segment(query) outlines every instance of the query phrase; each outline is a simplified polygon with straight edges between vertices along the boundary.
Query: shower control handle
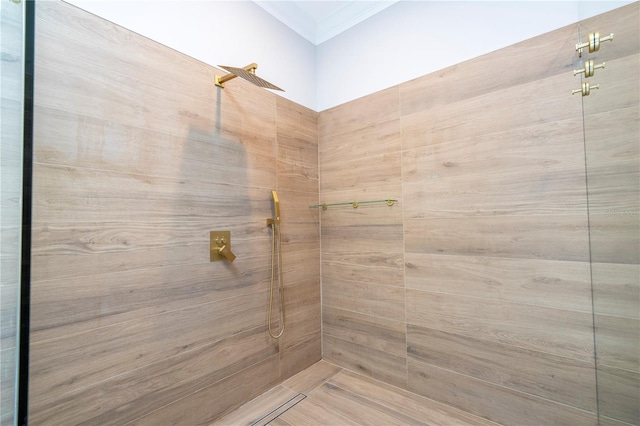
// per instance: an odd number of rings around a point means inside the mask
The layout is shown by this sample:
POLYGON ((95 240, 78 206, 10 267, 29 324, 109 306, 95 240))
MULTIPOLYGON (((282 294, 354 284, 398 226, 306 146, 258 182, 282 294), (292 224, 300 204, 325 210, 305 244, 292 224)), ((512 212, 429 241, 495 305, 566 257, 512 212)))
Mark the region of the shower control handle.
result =
POLYGON ((231 251, 227 245, 223 245, 217 249, 218 253, 219 254, 225 257, 229 262, 233 262, 236 258, 236 255, 231 251))

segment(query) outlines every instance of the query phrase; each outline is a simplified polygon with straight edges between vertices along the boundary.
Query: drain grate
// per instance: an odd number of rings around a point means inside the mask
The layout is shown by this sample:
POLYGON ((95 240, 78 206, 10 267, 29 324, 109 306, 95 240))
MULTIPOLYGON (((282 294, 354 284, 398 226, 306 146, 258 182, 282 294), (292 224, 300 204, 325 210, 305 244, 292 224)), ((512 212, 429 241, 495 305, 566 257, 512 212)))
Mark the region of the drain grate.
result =
POLYGON ((264 426, 275 419, 288 410, 306 398, 306 395, 299 393, 287 401, 264 416, 250 425, 252 426, 264 426))

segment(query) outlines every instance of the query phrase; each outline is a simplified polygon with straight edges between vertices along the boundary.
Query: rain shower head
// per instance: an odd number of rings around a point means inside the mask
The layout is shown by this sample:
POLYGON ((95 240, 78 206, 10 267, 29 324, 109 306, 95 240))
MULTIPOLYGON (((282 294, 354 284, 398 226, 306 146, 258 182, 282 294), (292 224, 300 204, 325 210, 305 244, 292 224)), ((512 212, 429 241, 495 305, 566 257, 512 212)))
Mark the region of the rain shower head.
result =
POLYGON ((238 76, 254 84, 259 87, 281 91, 285 91, 284 90, 259 77, 255 75, 255 70, 257 66, 256 62, 241 68, 220 65, 218 66, 232 73, 224 76, 215 75, 215 85, 224 88, 224 83, 238 76))

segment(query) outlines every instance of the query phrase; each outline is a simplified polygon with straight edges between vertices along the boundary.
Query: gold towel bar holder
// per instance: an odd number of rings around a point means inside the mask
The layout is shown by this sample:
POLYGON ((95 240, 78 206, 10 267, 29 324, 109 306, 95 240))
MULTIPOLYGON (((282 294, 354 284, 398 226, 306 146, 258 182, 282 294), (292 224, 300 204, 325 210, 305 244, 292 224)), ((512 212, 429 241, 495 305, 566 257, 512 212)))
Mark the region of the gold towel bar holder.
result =
POLYGON ((310 205, 309 208, 322 208, 322 210, 327 210, 329 207, 350 205, 354 208, 358 208, 360 205, 364 204, 385 203, 389 206, 392 206, 399 201, 395 199, 386 199, 382 200, 357 201, 346 202, 334 203, 324 203, 322 204, 310 205))

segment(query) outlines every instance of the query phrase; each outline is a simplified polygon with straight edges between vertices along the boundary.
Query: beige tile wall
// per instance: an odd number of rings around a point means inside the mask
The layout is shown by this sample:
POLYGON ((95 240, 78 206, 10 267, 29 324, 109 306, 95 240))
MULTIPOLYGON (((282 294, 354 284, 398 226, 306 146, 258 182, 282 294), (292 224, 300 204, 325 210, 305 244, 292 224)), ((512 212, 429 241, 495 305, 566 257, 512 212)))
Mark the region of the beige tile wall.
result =
POLYGON ((318 114, 236 78, 224 90, 214 87, 214 75, 218 70, 62 2, 38 2, 36 16, 36 91, 30 383, 30 423, 35 424, 158 424, 173 421, 198 425, 213 419, 321 359, 318 213, 307 206, 318 202, 318 114), (272 215, 271 192, 277 188, 282 204, 282 230, 288 323, 285 336, 278 342, 266 333, 271 234, 264 220, 272 215), (209 230, 231 230, 232 248, 238 257, 234 263, 209 263, 209 230))
POLYGON ((0 53, 2 57, 0 77, 0 187, 0 386, 0 426, 13 425, 17 417, 16 408, 16 375, 18 361, 16 349, 19 323, 18 319, 20 298, 21 253, 23 164, 23 146, 22 127, 24 87, 22 81, 24 74, 23 64, 24 62, 23 43, 24 24, 23 20, 24 4, 7 3, 2 5, 0 16, 0 53))
POLYGON ((597 424, 597 412, 590 258, 594 258, 593 274, 607 277, 600 287, 594 281, 601 414, 631 423, 638 424, 638 189, 638 7, 637 3, 580 24, 569 26, 320 113, 320 194, 322 202, 396 198, 401 202, 395 206, 337 207, 321 212, 323 317, 323 359, 505 424, 597 424), (592 136, 587 125, 587 145, 598 160, 589 161, 589 191, 587 195, 582 100, 570 92, 581 84, 572 71, 580 67, 574 44, 595 30, 617 33, 614 43, 601 45, 601 57, 612 61, 601 88, 583 101, 594 105, 592 136), (588 208, 598 204, 633 212, 626 215, 599 215, 602 225, 591 222, 591 247, 588 208), (608 135, 591 147, 590 140, 600 131, 608 135), (598 313, 599 302, 616 312, 598 313))
MULTIPOLYGON (((585 99, 585 113, 591 117, 586 137, 607 142, 587 145, 588 195, 581 99, 569 93, 580 84, 571 71, 579 66, 573 47, 587 27, 569 26, 318 114, 237 79, 221 90, 212 85, 215 69, 63 3, 39 2, 37 16, 36 138, 30 401, 32 423, 156 424, 160 422, 206 423, 316 361, 321 356, 342 366, 503 423, 596 424, 596 401, 591 279, 593 273, 596 315, 601 421, 636 423, 637 359, 628 355, 637 345, 637 215, 600 215, 590 246, 588 207, 632 211, 637 204, 637 143, 637 99, 619 71, 637 76, 637 48, 624 43, 624 36, 601 48, 613 55, 600 91, 585 99), (271 236, 264 219, 271 215, 270 189, 280 190, 288 325, 284 337, 276 343, 265 332, 271 236), (208 231, 230 228, 237 259, 232 265, 208 262, 208 231), (399 204, 309 209, 319 198, 326 203, 396 198, 399 204), (592 112, 587 108, 606 90, 615 90, 592 112), (628 196, 606 199, 612 185, 628 196), (610 137, 615 128, 628 136, 610 137)), ((638 22, 638 3, 585 23, 632 38, 638 22)))
POLYGON ((637 2, 624 13, 610 14, 583 22, 580 29, 583 34, 600 30, 601 34, 615 33, 614 41, 601 46, 600 50, 588 56, 597 64, 605 62, 606 67, 588 80, 600 84, 601 92, 584 101, 587 176, 590 216, 594 312, 599 404, 602 424, 640 424, 640 121, 640 48, 638 8, 637 2))

